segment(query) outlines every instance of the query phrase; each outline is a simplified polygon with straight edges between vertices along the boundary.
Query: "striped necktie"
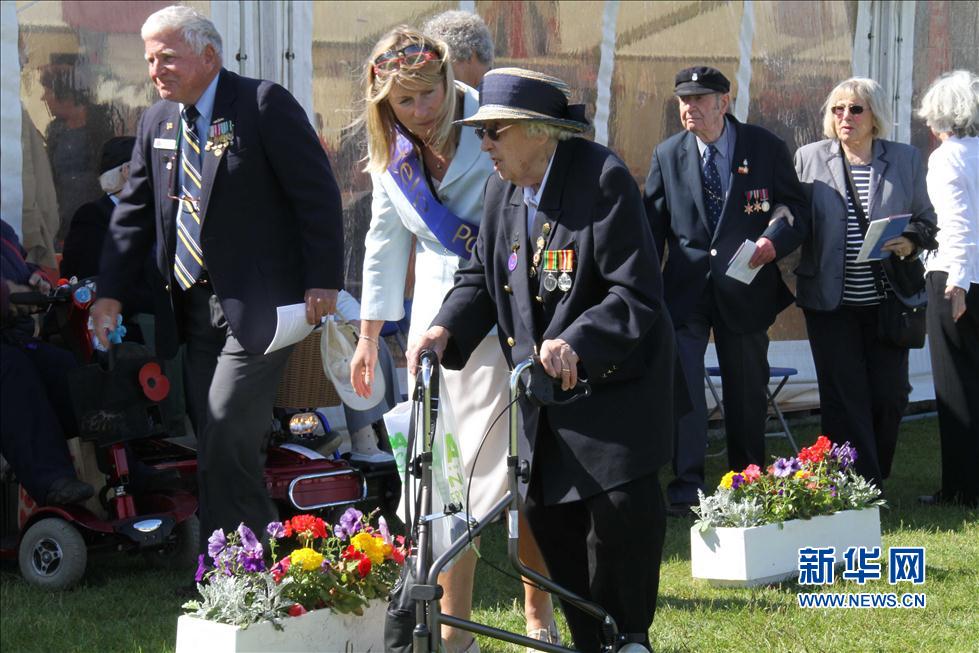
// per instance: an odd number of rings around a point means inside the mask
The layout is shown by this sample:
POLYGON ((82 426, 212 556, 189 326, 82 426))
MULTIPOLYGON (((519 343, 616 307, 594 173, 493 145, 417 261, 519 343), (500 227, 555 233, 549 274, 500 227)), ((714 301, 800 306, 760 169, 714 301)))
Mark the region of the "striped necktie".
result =
POLYGON ((719 151, 713 144, 709 144, 705 152, 703 166, 703 189, 705 206, 707 217, 711 227, 711 232, 715 231, 721 216, 724 200, 720 176, 714 160, 719 151))
POLYGON ((181 112, 182 124, 181 153, 181 192, 182 210, 178 211, 176 254, 174 262, 174 276, 180 286, 185 290, 193 286, 200 276, 203 269, 203 256, 200 242, 202 219, 200 212, 201 184, 201 168, 202 158, 199 133, 196 121, 200 114, 192 104, 181 112))

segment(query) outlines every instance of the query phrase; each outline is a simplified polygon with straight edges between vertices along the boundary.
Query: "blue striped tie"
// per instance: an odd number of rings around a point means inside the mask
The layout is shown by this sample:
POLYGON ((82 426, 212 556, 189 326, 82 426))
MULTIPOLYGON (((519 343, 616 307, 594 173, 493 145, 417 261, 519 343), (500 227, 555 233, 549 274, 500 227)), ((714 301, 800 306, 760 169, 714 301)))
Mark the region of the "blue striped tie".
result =
POLYGON ((721 216, 724 200, 720 177, 714 159, 719 150, 712 144, 708 144, 705 153, 703 167, 703 189, 706 213, 711 227, 711 233, 715 231, 721 216))
POLYGON ((200 114, 192 104, 182 111, 181 166, 181 192, 182 210, 178 212, 176 253, 173 270, 178 284, 185 290, 193 286, 200 276, 203 269, 203 256, 200 241, 202 218, 200 214, 201 182, 201 167, 202 157, 198 127, 196 121, 200 114))

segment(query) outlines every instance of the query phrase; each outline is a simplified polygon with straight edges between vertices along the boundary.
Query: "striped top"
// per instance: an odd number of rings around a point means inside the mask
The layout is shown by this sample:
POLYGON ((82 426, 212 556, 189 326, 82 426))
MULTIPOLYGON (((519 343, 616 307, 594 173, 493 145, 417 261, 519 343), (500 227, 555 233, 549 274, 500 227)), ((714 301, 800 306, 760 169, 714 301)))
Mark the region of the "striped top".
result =
MULTIPOLYGON (((879 303, 883 298, 876 288, 873 272, 870 263, 856 263, 856 258, 865 240, 849 189, 847 189, 847 216, 846 257, 842 303, 846 305, 869 305, 879 303)), ((869 203, 871 172, 871 165, 851 165, 852 178, 865 217, 869 215, 869 203)), ((886 278, 882 273, 882 279, 886 290, 888 286, 886 278)))

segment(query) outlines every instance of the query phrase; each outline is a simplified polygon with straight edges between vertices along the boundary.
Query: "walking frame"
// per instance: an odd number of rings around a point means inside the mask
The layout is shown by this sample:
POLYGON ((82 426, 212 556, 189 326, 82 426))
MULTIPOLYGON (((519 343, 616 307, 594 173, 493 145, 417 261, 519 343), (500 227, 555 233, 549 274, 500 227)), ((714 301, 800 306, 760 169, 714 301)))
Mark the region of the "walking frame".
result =
MULTIPOLYGON (((529 463, 518 459, 518 398, 522 391, 536 401, 553 405, 563 403, 531 394, 523 378, 524 373, 540 362, 530 358, 516 365, 509 379, 509 453, 506 460, 507 468, 508 491, 480 521, 462 513, 469 522, 468 532, 455 540, 445 552, 433 561, 430 527, 433 521, 442 518, 459 518, 463 508, 454 504, 447 505, 442 513, 432 514, 432 465, 431 437, 433 422, 433 400, 437 405, 437 381, 438 359, 433 352, 427 351, 421 353, 418 389, 423 405, 422 451, 408 467, 416 475, 420 474, 419 509, 415 524, 417 552, 415 584, 410 591, 410 598, 415 602, 416 624, 413 633, 413 653, 438 653, 440 641, 440 628, 443 624, 476 634, 542 651, 562 653, 574 650, 469 620, 441 613, 438 600, 442 597, 442 589, 437 582, 439 573, 454 558, 489 524, 505 513, 508 533, 507 549, 510 562, 515 570, 535 584, 575 606, 601 622, 603 637, 602 653, 613 653, 620 645, 616 623, 602 607, 567 590, 545 576, 523 565, 518 556, 518 481, 529 481, 529 463)), ((580 383, 581 394, 574 395, 574 400, 591 393, 586 383, 580 383)))

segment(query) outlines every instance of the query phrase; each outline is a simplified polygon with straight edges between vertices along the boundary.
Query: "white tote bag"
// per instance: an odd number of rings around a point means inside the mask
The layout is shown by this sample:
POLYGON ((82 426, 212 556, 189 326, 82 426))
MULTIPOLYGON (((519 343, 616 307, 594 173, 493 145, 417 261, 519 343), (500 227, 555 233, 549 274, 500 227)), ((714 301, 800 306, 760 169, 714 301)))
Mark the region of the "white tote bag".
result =
MULTIPOLYGON (((433 458, 432 467, 433 490, 432 495, 432 514, 442 513, 447 504, 452 503, 465 508, 466 482, 455 427, 456 422, 447 394, 439 396, 439 410, 432 449, 433 458)), ((409 498, 413 519, 420 480, 414 477, 406 478, 406 469, 408 457, 408 436, 413 412, 417 413, 416 435, 411 457, 418 455, 423 449, 421 426, 421 404, 409 401, 401 403, 384 415, 384 421, 402 484, 403 492, 409 491, 409 498)), ((467 528, 463 515, 448 515, 430 522, 434 557, 441 555, 455 539, 464 536, 467 528)), ((404 494, 398 508, 398 516, 404 521, 406 517, 404 494)))

